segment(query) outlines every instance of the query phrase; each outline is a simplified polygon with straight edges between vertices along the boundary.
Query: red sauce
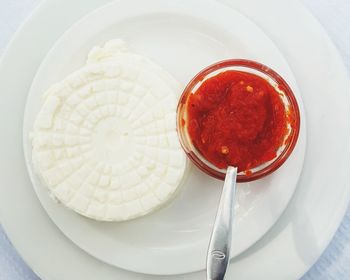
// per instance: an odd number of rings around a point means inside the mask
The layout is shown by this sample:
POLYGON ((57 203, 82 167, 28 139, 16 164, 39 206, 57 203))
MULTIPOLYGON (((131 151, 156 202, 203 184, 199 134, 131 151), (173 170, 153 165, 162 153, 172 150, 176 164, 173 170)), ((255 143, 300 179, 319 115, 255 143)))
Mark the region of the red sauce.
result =
POLYGON ((244 72, 231 70, 221 73, 204 81, 197 91, 189 96, 188 103, 188 129, 189 135, 194 145, 207 160, 219 168, 225 168, 230 165, 238 167, 238 171, 244 171, 248 174, 249 170, 276 157, 276 152, 283 143, 287 134, 288 115, 280 95, 266 80, 256 75, 244 72))

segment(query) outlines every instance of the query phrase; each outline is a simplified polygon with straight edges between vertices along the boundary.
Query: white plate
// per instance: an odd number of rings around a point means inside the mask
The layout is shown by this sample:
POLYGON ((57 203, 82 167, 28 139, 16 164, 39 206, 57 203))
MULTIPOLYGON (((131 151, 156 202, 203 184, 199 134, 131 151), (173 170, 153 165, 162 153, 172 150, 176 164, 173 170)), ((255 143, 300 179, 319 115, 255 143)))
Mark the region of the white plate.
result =
POLYGON ((115 2, 102 8, 87 16, 67 31, 57 42, 43 62, 33 82, 27 101, 24 119, 24 147, 32 181, 42 204, 55 224, 77 245, 100 260, 124 269, 141 273, 165 275, 182 274, 205 269, 206 253, 213 223, 222 187, 222 182, 211 178, 193 167, 178 196, 166 207, 149 216, 124 223, 100 223, 84 218, 54 202, 49 198, 47 190, 36 177, 32 175, 31 156, 31 146, 28 135, 40 107, 42 94, 51 84, 60 81, 67 75, 84 64, 88 51, 95 45, 100 45, 113 38, 121 38, 128 42, 135 51, 151 58, 175 76, 184 86, 198 72, 205 67, 220 60, 231 58, 243 58, 256 60, 272 67, 282 74, 293 87, 301 110, 302 124, 298 143, 290 159, 272 175, 252 183, 238 185, 232 256, 238 255, 262 237, 277 220, 287 205, 295 189, 302 168, 306 141, 306 135, 303 109, 294 78, 286 62, 275 46, 262 31, 240 14, 215 1, 207 0, 176 1, 170 0, 150 0, 146 1, 124 0, 115 2), (201 5, 206 9, 195 9, 201 5))
MULTIPOLYGON (((335 49, 319 25, 297 1, 260 0, 236 0, 231 4, 260 25, 269 36, 279 47, 291 65, 303 94, 303 99, 307 114, 309 143, 305 161, 304 171, 294 197, 286 211, 278 222, 264 238, 231 263, 228 279, 254 280, 263 278, 271 280, 292 279, 299 279, 321 254, 336 230, 342 218, 350 199, 350 190, 348 185, 349 175, 346 162, 349 157, 349 128, 346 123, 349 118, 349 83, 346 71, 335 49), (337 161, 340 165, 336 166, 328 164, 337 161), (327 176, 328 172, 337 176, 327 176), (337 94, 336 100, 333 93, 337 94)), ((25 98, 37 68, 49 49, 66 28, 86 13, 109 1, 103 0, 51 0, 43 3, 27 23, 17 34, 10 46, 0 66, 0 92, 4 93, 0 103, 1 158, 0 165, 1 174, 0 219, 14 245, 27 262, 43 280, 74 280, 78 279, 93 280, 97 279, 110 280, 114 279, 143 280, 157 279, 162 280, 196 280, 205 279, 205 272, 173 277, 143 275, 127 272, 105 264, 86 254, 64 237, 43 211, 30 185, 30 181, 26 173, 21 145, 22 122, 25 98), (24 46, 31 51, 31 55, 23 51, 24 46)))

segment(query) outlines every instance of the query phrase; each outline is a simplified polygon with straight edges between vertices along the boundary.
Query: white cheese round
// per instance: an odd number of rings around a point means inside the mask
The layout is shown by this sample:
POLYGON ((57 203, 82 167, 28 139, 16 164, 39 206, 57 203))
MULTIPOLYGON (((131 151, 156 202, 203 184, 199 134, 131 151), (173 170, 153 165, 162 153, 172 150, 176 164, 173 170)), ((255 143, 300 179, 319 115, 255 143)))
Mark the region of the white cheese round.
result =
POLYGON ((32 137, 32 156, 34 168, 54 196, 67 207, 87 217, 103 221, 122 221, 142 216, 158 208, 171 198, 181 183, 186 167, 186 157, 180 146, 176 132, 176 117, 177 95, 180 91, 177 83, 170 75, 149 59, 130 52, 125 44, 120 39, 106 43, 104 47, 95 47, 89 54, 87 65, 70 75, 60 83, 54 85, 45 93, 42 107, 35 121, 32 137))

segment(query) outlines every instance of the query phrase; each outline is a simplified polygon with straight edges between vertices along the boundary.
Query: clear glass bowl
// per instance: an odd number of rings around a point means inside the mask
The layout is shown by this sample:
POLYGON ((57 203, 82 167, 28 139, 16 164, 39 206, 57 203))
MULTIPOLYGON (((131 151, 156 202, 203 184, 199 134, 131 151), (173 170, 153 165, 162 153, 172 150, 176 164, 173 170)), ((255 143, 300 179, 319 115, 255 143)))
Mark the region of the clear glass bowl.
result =
POLYGON ((212 77, 222 72, 229 70, 235 70, 255 74, 267 80, 280 94, 287 112, 289 110, 290 122, 288 125, 288 132, 285 136, 284 142, 277 152, 276 157, 270 161, 264 163, 248 171, 239 172, 237 179, 238 182, 246 182, 255 180, 263 177, 275 171, 285 162, 292 152, 296 144, 298 138, 300 127, 300 117, 299 108, 295 97, 291 89, 283 78, 273 70, 266 66, 254 61, 238 59, 232 59, 216 63, 206 68, 196 75, 189 83, 183 92, 178 105, 177 112, 177 130, 181 144, 187 155, 196 166, 206 173, 216 178, 224 180, 227 169, 220 169, 205 159, 193 144, 188 132, 187 109, 189 96, 194 93, 207 78, 212 77))

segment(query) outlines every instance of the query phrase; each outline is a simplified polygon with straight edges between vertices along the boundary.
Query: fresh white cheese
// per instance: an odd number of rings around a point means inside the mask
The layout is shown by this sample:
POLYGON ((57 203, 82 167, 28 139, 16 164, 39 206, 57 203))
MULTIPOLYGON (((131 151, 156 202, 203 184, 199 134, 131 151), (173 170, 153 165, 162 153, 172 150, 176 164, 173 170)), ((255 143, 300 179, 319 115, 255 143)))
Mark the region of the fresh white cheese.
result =
POLYGON ((44 95, 43 104, 34 124, 32 136, 32 157, 34 168, 53 196, 66 206, 87 217, 103 221, 122 221, 142 216, 156 209, 168 201, 173 196, 180 185, 186 169, 186 157, 180 146, 176 133, 176 116, 177 96, 180 91, 178 83, 165 71, 149 59, 131 52, 126 44, 120 40, 113 40, 100 47, 94 47, 88 56, 86 65, 49 89, 44 95))

